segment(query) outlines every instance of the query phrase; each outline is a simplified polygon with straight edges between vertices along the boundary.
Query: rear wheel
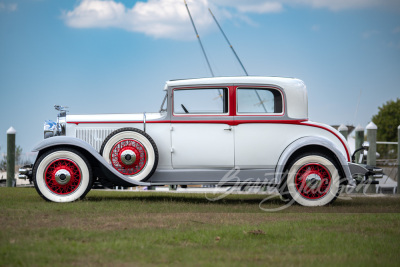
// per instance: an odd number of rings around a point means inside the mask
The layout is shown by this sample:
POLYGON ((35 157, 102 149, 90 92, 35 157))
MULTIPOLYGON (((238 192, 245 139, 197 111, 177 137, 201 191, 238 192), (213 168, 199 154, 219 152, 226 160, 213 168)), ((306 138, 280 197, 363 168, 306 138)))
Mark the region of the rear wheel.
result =
POLYGON ((33 181, 36 189, 40 196, 49 201, 58 202, 69 202, 81 199, 89 192, 93 182, 91 169, 89 164, 85 157, 81 153, 74 149, 66 148, 59 148, 44 153, 36 162, 33 171, 33 181))
POLYGON ((340 192, 340 178, 338 168, 335 163, 329 156, 321 154, 311 154, 307 155, 302 155, 292 160, 287 169, 286 184, 284 192, 286 197, 288 197, 294 200, 299 204, 305 206, 322 206, 331 203, 336 199, 340 192))

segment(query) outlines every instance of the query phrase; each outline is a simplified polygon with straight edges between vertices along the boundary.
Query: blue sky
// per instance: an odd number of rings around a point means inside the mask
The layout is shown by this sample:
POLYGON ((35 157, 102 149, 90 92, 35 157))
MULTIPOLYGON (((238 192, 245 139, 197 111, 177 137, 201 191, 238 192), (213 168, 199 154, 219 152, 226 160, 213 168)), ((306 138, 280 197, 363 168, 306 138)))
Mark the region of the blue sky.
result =
MULTIPOLYGON (((6 131, 12 125, 17 131, 17 145, 21 145, 26 153, 43 138, 43 120, 56 118, 55 104, 70 106, 70 114, 150 112, 158 110, 163 96, 162 91, 165 81, 170 79, 208 77, 210 74, 194 34, 182 0, 115 1, 17 0, 0 0, 0 154, 6 152, 6 131)), ((187 0, 189 6, 216 76, 229 76, 244 75, 240 67, 206 9, 211 7, 250 75, 295 77, 303 80, 309 89, 309 119, 330 124, 360 124, 365 127, 384 102, 400 97, 400 0, 273 0, 267 1, 187 0)))

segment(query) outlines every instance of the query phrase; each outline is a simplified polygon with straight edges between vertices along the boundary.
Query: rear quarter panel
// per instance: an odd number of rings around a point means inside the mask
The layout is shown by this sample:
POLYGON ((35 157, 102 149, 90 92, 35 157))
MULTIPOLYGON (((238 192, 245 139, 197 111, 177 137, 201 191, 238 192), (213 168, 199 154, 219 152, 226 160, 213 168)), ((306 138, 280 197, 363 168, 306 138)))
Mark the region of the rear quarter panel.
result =
POLYGON ((331 141, 343 155, 347 160, 348 156, 346 149, 347 143, 343 144, 339 136, 335 135, 336 130, 330 129, 326 125, 307 122, 305 124, 301 123, 297 124, 263 123, 251 124, 252 123, 238 125, 235 129, 235 158, 236 166, 243 169, 250 168, 272 168, 276 166, 281 155, 288 146, 295 141, 303 137, 323 137, 331 141))

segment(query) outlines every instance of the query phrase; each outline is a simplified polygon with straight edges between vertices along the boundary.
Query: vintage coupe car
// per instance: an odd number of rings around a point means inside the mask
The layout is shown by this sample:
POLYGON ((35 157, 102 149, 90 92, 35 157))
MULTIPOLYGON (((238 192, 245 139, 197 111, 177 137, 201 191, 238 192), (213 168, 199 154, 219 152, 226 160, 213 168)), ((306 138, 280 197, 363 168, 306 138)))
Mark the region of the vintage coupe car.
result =
POLYGON ((139 186, 216 184, 221 186, 244 185, 260 185, 277 186, 282 195, 304 206, 318 206, 330 203, 337 197, 343 185, 356 185, 352 176, 355 172, 365 174, 368 170, 351 162, 348 144, 342 135, 330 126, 308 121, 308 104, 306 87, 301 80, 290 78, 264 77, 247 77, 223 77, 167 81, 165 87, 165 97, 159 113, 82 115, 68 115, 61 109, 57 122, 45 122, 45 139, 34 148, 39 153, 32 170, 34 184, 38 192, 44 199, 56 202, 70 202, 84 197, 92 187, 94 180, 119 186, 139 186))

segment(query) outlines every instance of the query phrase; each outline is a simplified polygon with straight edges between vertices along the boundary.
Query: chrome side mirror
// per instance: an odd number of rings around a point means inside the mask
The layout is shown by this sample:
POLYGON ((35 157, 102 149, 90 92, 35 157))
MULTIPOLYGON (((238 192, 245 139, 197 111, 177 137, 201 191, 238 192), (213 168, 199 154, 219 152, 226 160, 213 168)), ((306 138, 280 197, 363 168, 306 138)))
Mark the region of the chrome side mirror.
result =
POLYGON ((364 141, 362 144, 362 147, 363 149, 368 151, 368 150, 370 146, 369 142, 368 141, 364 141))
MULTIPOLYGON (((355 162, 355 156, 357 152, 362 151, 368 151, 370 145, 368 141, 364 141, 362 144, 362 146, 354 151, 352 157, 352 162, 355 162)), ((362 160, 363 154, 361 152, 360 157, 361 162, 362 160)))

